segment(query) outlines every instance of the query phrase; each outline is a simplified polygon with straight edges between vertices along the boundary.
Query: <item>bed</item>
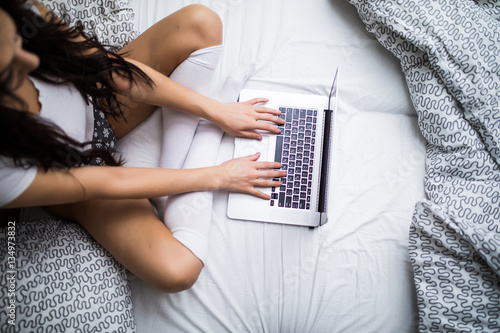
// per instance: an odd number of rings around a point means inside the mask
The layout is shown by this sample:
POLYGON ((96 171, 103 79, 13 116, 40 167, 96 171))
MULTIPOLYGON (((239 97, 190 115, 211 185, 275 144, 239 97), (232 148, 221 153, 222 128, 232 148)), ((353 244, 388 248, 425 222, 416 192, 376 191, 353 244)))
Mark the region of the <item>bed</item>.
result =
MULTIPOLYGON (((216 75, 220 84, 238 68, 250 68, 251 74, 243 87, 327 95, 337 66, 340 70, 340 96, 336 120, 329 222, 317 229, 233 220, 226 218, 227 193, 214 193, 209 250, 206 266, 194 287, 187 291, 170 295, 160 294, 139 280, 131 281, 138 332, 415 332, 418 322, 416 295, 408 252, 408 234, 415 203, 425 197, 423 185, 425 154, 425 142, 418 128, 416 115, 398 61, 367 32, 354 7, 346 1, 194 1, 209 6, 219 14, 224 24, 224 49, 216 75)), ((131 1, 137 29, 142 31, 161 18, 193 1, 131 1)), ((217 163, 232 157, 233 137, 225 135, 217 152, 217 163)), ((130 157, 140 155, 135 143, 142 140, 139 132, 120 143, 130 157)), ((150 118, 148 134, 162 121, 150 118)), ((134 165, 147 165, 151 161, 145 157, 144 162, 128 158, 134 165)))
MULTIPOLYGON (((130 285, 137 332, 413 332, 496 331, 500 326, 500 244, 499 97, 500 7, 493 1, 407 2, 404 6, 395 1, 275 0, 196 0, 132 0, 111 2, 122 16, 106 23, 118 29, 104 34, 113 35, 123 30, 117 22, 126 21, 127 38, 134 36, 177 9, 193 3, 204 4, 219 14, 224 25, 224 47, 211 86, 213 93, 229 79, 238 77, 232 86, 327 95, 336 69, 340 68, 338 105, 332 151, 332 177, 328 202, 329 222, 315 229, 294 226, 227 219, 227 192, 214 192, 202 205, 211 220, 209 250, 206 265, 195 285, 189 290, 174 294, 161 294, 138 279, 131 278, 130 285), (478 51, 463 52, 459 47, 480 44, 478 51)), ((162 153, 162 113, 160 109, 117 145, 131 166, 157 166, 162 153)), ((210 163, 220 163, 232 157, 233 137, 224 133, 210 157, 210 163)), ((224 99, 237 100, 237 91, 232 91, 224 99)))

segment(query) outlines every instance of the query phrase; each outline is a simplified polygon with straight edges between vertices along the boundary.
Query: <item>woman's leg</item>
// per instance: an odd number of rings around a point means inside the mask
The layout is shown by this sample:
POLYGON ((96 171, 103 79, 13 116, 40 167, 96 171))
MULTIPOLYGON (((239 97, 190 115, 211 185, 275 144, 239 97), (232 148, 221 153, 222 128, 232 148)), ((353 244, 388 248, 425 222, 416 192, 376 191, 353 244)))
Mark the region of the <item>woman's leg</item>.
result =
POLYGON ((120 53, 124 53, 129 57, 143 63, 168 76, 175 68, 193 52, 200 49, 221 44, 222 42, 222 24, 218 15, 206 7, 201 5, 190 5, 179 10, 168 16, 157 23, 147 30, 136 39, 123 48, 120 53))
MULTIPOLYGON (((131 59, 139 61, 164 74, 169 76, 175 68, 193 52, 200 49, 222 44, 222 24, 217 14, 206 7, 201 5, 191 5, 181 9, 158 22, 122 49, 120 53, 131 59)), ((111 116, 108 119, 118 140, 141 122, 154 110, 154 106, 134 102, 120 96, 120 101, 126 105, 123 109, 126 120, 114 120, 111 116)))
MULTIPOLYGON (((168 292, 180 291, 191 287, 197 279, 203 267, 202 262, 187 248, 173 237, 170 231, 158 218, 148 200, 95 200, 81 203, 56 206, 47 209, 54 214, 63 218, 77 221, 105 248, 121 263, 142 280, 161 290, 168 292)), ((181 9, 157 23, 124 48, 121 53, 132 59, 139 61, 163 73, 168 75, 193 52, 199 49, 222 44, 222 25, 218 15, 202 5, 192 5, 181 9)), ((155 108, 150 105, 136 103, 125 98, 119 98, 125 106, 123 110, 127 121, 115 121, 112 117, 108 118, 118 140, 146 118, 155 108)))
POLYGON ((190 288, 196 281, 203 267, 202 262, 182 244, 174 238, 170 232, 158 218, 148 200, 93 200, 81 203, 53 206, 47 209, 52 213, 65 219, 77 221, 106 249, 122 264, 139 278, 160 290, 166 292, 176 292, 190 288))

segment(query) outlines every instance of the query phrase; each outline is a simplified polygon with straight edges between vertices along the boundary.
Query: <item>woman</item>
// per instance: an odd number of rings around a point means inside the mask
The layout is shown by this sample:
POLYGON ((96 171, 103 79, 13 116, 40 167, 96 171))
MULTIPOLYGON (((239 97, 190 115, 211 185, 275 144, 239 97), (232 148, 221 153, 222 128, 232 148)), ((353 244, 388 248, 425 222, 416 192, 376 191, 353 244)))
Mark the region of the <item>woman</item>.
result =
POLYGON ((49 117, 67 133, 62 132, 43 118, 50 113, 39 100, 46 92, 39 90, 48 85, 54 95, 71 89, 70 100, 78 99, 80 104, 86 99, 105 112, 117 139, 121 138, 148 116, 155 106, 171 107, 212 121, 231 134, 259 139, 258 129, 279 133, 276 125, 282 124, 278 111, 254 105, 266 99, 257 99, 243 103, 223 103, 204 97, 170 80, 167 75, 193 51, 221 43, 221 23, 217 16, 205 7, 195 5, 184 8, 161 21, 116 54, 107 51, 97 42, 84 36, 81 29, 69 29, 39 3, 34 4, 45 20, 34 38, 22 38, 23 20, 38 20, 22 0, 0 4, 0 80, 1 122, 0 165, 0 208, 43 206, 57 216, 80 223, 90 234, 120 262, 137 276, 161 290, 173 292, 189 288, 196 280, 203 266, 202 262, 173 237, 156 215, 147 198, 169 195, 193 191, 222 189, 249 193, 268 200, 256 187, 279 186, 280 182, 266 179, 283 177, 285 172, 276 170, 281 164, 272 162, 257 162, 258 155, 232 160, 215 167, 190 170, 144 169, 118 167, 109 152, 99 148, 82 149, 84 117, 78 109, 74 115, 65 115, 65 110, 49 117), (103 159, 105 166, 84 166, 97 158, 103 159))

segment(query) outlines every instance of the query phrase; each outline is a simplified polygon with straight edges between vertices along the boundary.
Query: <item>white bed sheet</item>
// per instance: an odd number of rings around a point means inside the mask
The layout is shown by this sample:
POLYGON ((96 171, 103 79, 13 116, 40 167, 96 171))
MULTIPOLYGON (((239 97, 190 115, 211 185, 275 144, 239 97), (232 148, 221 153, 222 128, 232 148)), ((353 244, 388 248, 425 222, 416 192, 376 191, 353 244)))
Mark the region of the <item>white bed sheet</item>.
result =
MULTIPOLYGON (((172 0, 130 0, 136 14, 136 27, 142 32, 163 17, 188 4, 201 3, 218 12, 224 24, 224 50, 217 74, 220 83, 236 68, 253 64, 257 69, 247 83, 248 88, 327 94, 336 67, 341 66, 340 93, 333 151, 333 183, 329 198, 329 224, 316 229, 254 222, 229 220, 226 216, 227 193, 217 192, 214 196, 209 254, 206 266, 194 287, 178 294, 161 294, 136 278, 132 283, 134 306, 139 332, 416 332, 417 313, 411 266, 407 255, 408 230, 415 202, 424 196, 423 186, 425 143, 418 130, 416 117, 397 60, 366 32, 354 8, 342 1, 314 0, 222 0, 200 1, 172 0)), ((120 143, 131 164, 139 166, 155 165, 159 154, 161 114, 156 113, 120 143)), ((225 135, 217 158, 221 162, 232 157, 233 137, 225 135)))

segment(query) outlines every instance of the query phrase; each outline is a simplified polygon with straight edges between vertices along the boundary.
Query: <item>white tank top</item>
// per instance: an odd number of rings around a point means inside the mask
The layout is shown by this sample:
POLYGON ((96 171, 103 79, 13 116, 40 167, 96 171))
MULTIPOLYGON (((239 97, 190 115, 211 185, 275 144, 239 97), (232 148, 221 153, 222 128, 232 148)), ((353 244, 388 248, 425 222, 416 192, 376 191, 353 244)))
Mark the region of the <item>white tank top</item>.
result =
MULTIPOLYGON (((87 105, 85 101, 73 85, 54 85, 43 82, 34 78, 30 78, 39 93, 39 101, 41 105, 41 110, 39 116, 52 122, 65 131, 67 135, 80 142, 91 141, 93 132, 93 109, 91 105, 87 105)), ((26 169, 15 166, 12 159, 6 157, 0 156, 0 208, 12 201, 24 192, 34 180, 37 171, 36 167, 26 169)))
POLYGON ((31 77, 32 81, 39 93, 39 101, 41 104, 41 110, 39 116, 52 122, 64 130, 67 135, 80 142, 88 141, 92 139, 93 125, 93 110, 91 105, 87 105, 84 99, 75 87, 71 84, 65 85, 52 85, 31 77))

